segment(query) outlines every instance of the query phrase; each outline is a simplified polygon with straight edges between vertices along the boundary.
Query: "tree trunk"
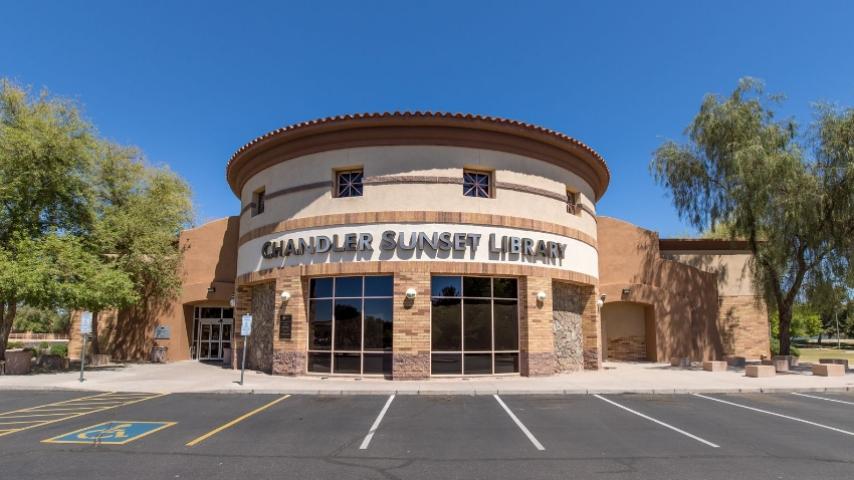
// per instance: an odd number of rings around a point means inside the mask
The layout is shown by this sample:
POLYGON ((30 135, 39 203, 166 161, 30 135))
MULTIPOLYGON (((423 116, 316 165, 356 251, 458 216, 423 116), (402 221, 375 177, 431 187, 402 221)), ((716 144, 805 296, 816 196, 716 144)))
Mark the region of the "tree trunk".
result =
POLYGON ((818 334, 817 343, 818 347, 821 347, 822 343, 822 339, 823 331, 818 334))
POLYGON ((0 303, 0 361, 5 361, 5 352, 8 344, 8 340, 15 318, 17 310, 17 302, 15 299, 11 299, 5 303, 0 303))
POLYGON ((790 332, 792 316, 792 309, 791 305, 784 304, 782 305, 778 305, 779 321, 779 325, 780 355, 789 355, 791 344, 790 332))
POLYGON ((101 353, 98 340, 99 336, 98 334, 99 328, 98 329, 99 319, 99 311, 92 311, 92 330, 89 343, 91 350, 92 355, 100 354, 101 353))

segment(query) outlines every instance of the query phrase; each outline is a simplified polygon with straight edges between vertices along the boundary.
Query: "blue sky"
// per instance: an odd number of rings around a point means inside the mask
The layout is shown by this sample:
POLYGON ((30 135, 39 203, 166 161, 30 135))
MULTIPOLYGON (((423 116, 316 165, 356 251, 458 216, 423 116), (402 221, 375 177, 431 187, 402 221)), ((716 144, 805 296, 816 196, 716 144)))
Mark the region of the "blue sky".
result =
POLYGON ((234 150, 255 136, 287 124, 330 115, 365 111, 428 110, 477 113, 512 118, 562 131, 591 145, 604 156, 612 172, 610 188, 597 207, 600 214, 619 217, 669 236, 690 234, 692 229, 678 219, 664 190, 652 182, 647 167, 653 150, 665 139, 679 139, 706 92, 728 93, 742 75, 762 78, 770 91, 788 95, 781 112, 806 124, 811 120, 811 102, 819 100, 854 106, 854 2, 721 1, 709 2, 650 1, 636 2, 363 1, 341 2, 250 2, 62 1, 4 2, 0 19, 0 75, 80 101, 103 135, 117 142, 140 146, 152 163, 167 164, 192 184, 198 223, 238 212, 238 204, 224 180, 224 165, 234 150))

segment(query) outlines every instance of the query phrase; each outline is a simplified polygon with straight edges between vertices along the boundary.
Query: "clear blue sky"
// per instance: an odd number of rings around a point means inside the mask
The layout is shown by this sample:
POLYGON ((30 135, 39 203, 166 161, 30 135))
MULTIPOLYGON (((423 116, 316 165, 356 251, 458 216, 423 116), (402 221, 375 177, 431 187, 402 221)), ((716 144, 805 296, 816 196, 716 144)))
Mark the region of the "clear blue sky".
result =
POLYGON ((671 236, 692 232, 676 215, 665 192, 651 181, 647 167, 652 152, 665 138, 679 139, 706 92, 728 93, 742 75, 762 78, 770 91, 788 94, 783 113, 809 123, 811 102, 819 99, 854 106, 854 2, 835 1, 595 2, 402 1, 294 2, 84 1, 28 2, 8 0, 0 9, 0 75, 79 100, 104 137, 141 147, 152 163, 165 163, 186 178, 193 188, 198 223, 237 213, 239 205, 224 180, 224 165, 233 151, 253 137, 283 125, 324 116, 364 111, 425 110, 480 113, 518 119, 562 131, 591 145, 604 156, 612 172, 610 187, 598 207, 599 214, 616 216, 671 236))

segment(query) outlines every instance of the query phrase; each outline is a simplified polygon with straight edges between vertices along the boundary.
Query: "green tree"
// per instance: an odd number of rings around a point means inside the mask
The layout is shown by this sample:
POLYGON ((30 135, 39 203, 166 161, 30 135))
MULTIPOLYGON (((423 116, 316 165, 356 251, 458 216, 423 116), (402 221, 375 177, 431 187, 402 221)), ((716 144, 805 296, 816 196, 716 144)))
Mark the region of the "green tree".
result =
POLYGON ((16 318, 12 328, 13 332, 54 333, 67 333, 70 320, 67 310, 47 308, 38 308, 27 305, 22 305, 17 308, 16 318))
POLYGON ((83 119, 76 104, 41 92, 38 96, 8 80, 0 80, 0 361, 4 358, 7 341, 19 307, 88 309, 96 313, 108 308, 125 308, 153 296, 173 294, 178 284, 177 269, 180 259, 176 234, 191 218, 189 190, 184 182, 170 171, 146 166, 136 150, 115 145, 98 137, 90 123, 83 119))
POLYGON ((760 82, 744 78, 728 98, 708 94, 686 132, 689 141, 683 145, 669 140, 655 151, 650 167, 655 179, 669 190, 678 213, 700 231, 716 231, 716 225, 724 224, 731 238, 747 238, 754 254, 753 267, 756 285, 765 293, 772 311, 779 316, 780 352, 789 354, 794 304, 803 297, 802 288, 821 272, 838 276, 846 272, 853 251, 854 221, 854 110, 818 107, 815 124, 806 138, 800 138, 797 125, 791 120, 777 121, 773 108, 781 97, 764 95, 760 82))

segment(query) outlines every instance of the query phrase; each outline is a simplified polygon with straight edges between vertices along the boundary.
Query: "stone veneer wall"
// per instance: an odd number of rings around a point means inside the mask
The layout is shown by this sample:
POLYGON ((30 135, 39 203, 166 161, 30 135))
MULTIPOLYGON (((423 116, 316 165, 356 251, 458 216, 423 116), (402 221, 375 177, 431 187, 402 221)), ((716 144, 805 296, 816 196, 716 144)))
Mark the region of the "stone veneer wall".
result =
POLYGON ((570 372, 584 369, 584 339, 582 325, 582 317, 585 305, 584 287, 563 282, 553 282, 553 293, 554 297, 553 308, 554 349, 557 372, 570 372))
POLYGON ((272 371, 273 326, 275 291, 275 285, 272 281, 251 287, 251 312, 253 316, 252 331, 247 352, 247 368, 268 372, 272 371))
POLYGON ((273 347, 272 370, 274 374, 289 375, 301 375, 307 372, 308 316, 306 308, 308 301, 308 279, 304 279, 298 274, 287 274, 283 269, 279 274, 276 285, 275 298, 279 299, 282 292, 286 291, 290 293, 292 298, 287 302, 276 301, 273 330, 273 347), (291 315, 291 338, 280 339, 280 325, 278 319, 283 315, 291 315))
POLYGON ((431 275, 427 268, 410 271, 398 271, 394 277, 393 346, 393 378, 406 380, 423 379, 430 377, 431 327, 431 275), (415 300, 406 300, 405 293, 408 288, 415 288, 417 294, 415 300))

